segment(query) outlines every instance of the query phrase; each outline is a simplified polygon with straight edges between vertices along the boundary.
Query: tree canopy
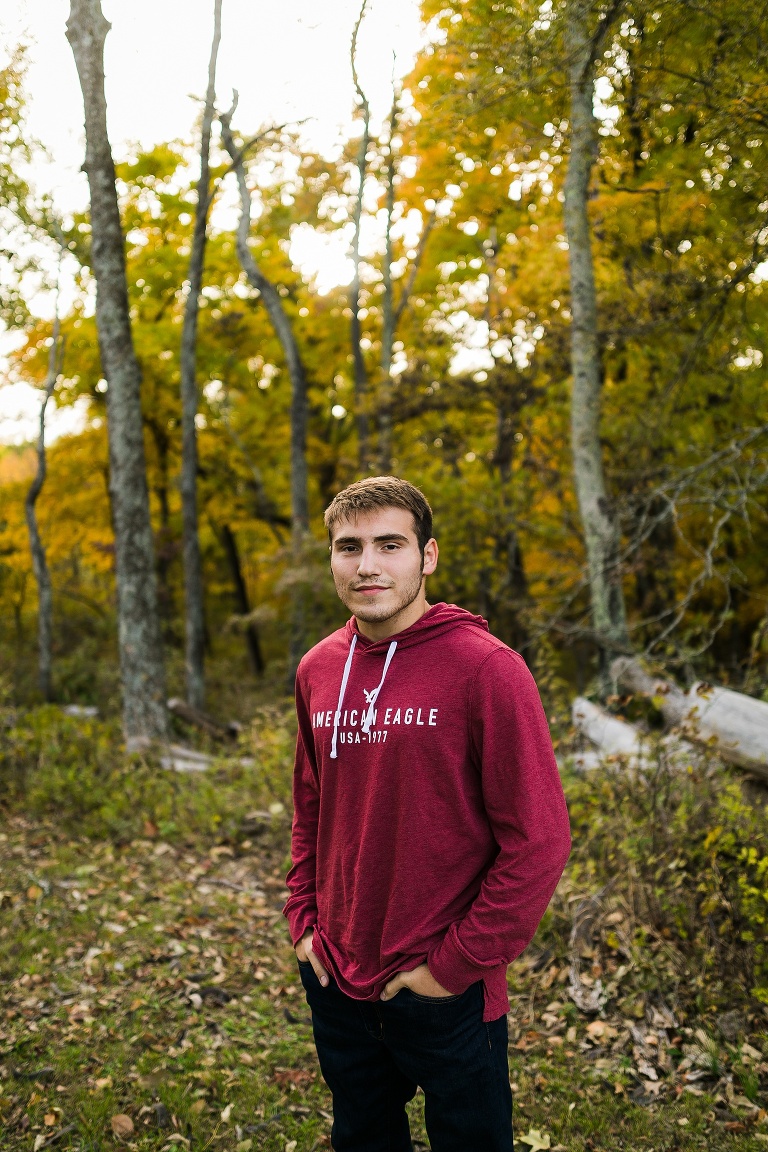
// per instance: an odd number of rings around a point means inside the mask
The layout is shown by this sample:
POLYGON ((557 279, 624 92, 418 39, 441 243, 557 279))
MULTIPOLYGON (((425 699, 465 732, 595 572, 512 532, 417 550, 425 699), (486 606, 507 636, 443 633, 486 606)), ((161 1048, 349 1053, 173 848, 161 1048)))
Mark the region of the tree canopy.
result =
MULTIPOLYGON (((422 488, 433 505, 442 558, 429 593, 483 613, 498 636, 520 649, 537 671, 583 688, 595 671, 599 645, 591 612, 584 526, 575 489, 571 439, 573 303, 563 201, 574 141, 567 20, 577 6, 589 44, 595 132, 586 203, 594 273, 600 402, 599 450, 619 545, 612 572, 626 604, 628 644, 689 680, 702 675, 761 695, 768 686, 765 350, 768 296, 768 158, 764 3, 607 3, 423 0, 429 41, 393 96, 392 116, 364 128, 364 105, 344 146, 333 156, 310 153, 298 127, 234 123, 232 131, 252 199, 248 251, 280 301, 306 376, 309 536, 292 544, 292 376, 264 294, 243 272, 230 208, 237 201, 236 174, 216 120, 211 148, 212 212, 205 252, 196 348, 198 503, 207 653, 250 675, 244 633, 258 634, 269 677, 278 684, 288 663, 298 588, 303 599, 301 644, 306 647, 343 619, 327 578, 322 511, 338 488, 384 463, 422 488), (303 269, 306 242, 354 247, 357 212, 362 213, 355 310, 348 284, 320 285, 303 269)), ((133 338, 141 373, 141 409, 161 619, 172 684, 180 677, 183 648, 180 349, 196 200, 197 131, 186 141, 161 143, 116 168, 133 338)), ((88 213, 61 221, 61 241, 80 263, 76 297, 60 323, 66 350, 55 403, 85 407, 84 427, 49 447, 47 480, 36 505, 54 586, 54 689, 61 699, 92 701, 114 686, 114 535, 111 527, 105 381, 93 308, 92 218, 88 213)), ((35 467, 31 448, 0 449, 0 626, 5 651, 13 654, 12 691, 22 699, 35 695, 32 562, 24 528, 24 498, 35 467)), ((32 203, 13 156, 31 145, 24 125, 23 52, 0 75, 0 214, 13 234, 45 226, 47 206, 32 203)), ((3 320, 25 334, 11 371, 40 386, 47 372, 51 325, 29 314, 22 267, 8 256, 0 296, 3 320)))

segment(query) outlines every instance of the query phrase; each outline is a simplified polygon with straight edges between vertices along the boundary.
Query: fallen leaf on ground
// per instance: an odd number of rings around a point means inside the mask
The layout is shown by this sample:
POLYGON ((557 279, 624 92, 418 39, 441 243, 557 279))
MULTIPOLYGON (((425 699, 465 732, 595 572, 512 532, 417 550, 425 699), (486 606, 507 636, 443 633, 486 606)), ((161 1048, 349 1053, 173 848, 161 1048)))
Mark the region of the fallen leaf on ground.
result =
POLYGON ((615 1039, 618 1035, 618 1030, 605 1022, 601 1020, 596 1020, 587 1025, 586 1031, 591 1039, 603 1039, 608 1040, 615 1039))
POLYGON ((539 1150, 547 1150, 551 1148, 551 1143, 550 1136, 534 1129, 530 1129, 527 1134, 518 1137, 518 1141, 529 1145, 532 1152, 539 1152, 539 1150))
POLYGON ((292 1069, 276 1068, 273 1075, 273 1080, 281 1086, 294 1085, 298 1087, 307 1085, 315 1079, 314 1074, 310 1071, 302 1069, 292 1069))
POLYGON ((114 1135, 120 1138, 126 1138, 132 1135, 134 1131, 134 1125, 132 1119, 128 1116, 124 1114, 117 1114, 112 1116, 111 1121, 111 1127, 114 1135))

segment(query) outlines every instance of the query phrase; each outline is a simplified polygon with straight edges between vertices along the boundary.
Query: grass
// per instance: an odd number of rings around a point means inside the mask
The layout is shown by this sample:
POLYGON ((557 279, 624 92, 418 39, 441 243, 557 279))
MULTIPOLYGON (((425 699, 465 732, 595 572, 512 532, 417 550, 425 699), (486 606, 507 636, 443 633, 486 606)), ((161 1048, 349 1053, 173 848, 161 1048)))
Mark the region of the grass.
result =
MULTIPOLYGON (((281 815, 263 823, 262 835, 235 845, 175 845, 159 839, 137 839, 123 845, 65 837, 49 822, 8 818, 0 840, 2 985, 0 1148, 143 1149, 221 1149, 302 1152, 329 1147, 330 1099, 318 1073, 307 1011, 280 912, 288 837, 287 818, 281 815)), ((510 1061, 518 1139, 539 1131, 545 1146, 573 1149, 763 1149, 768 1141, 764 1111, 730 1102, 720 1086, 678 1083, 655 1096, 630 1072, 631 1054, 618 1028, 607 1049, 604 1034, 567 999, 559 963, 541 965, 536 949, 509 970, 512 997, 510 1061)), ((419 1097, 411 1119, 415 1139, 426 1145, 419 1097)))
MULTIPOLYGON (((122 755, 110 725, 74 722, 44 708, 0 726, 5 803, 0 822, 0 1150, 151 1150, 309 1152, 329 1148, 331 1102, 317 1068, 308 1012, 281 913, 289 849, 291 722, 273 705, 260 713, 237 753, 200 777, 179 777, 122 755)), ((754 800, 745 805, 732 778, 709 773, 671 776, 660 770, 641 777, 617 770, 566 779, 574 833, 573 857, 534 943, 510 969, 510 1075, 514 1086, 516 1142, 521 1149, 613 1150, 764 1149, 768 1146, 768 1044, 765 1039, 765 814, 754 800), (573 979, 584 990, 604 989, 599 1010, 581 1011, 572 998, 573 979)), ((421 1095, 410 1106, 415 1148, 427 1149, 421 1095)))

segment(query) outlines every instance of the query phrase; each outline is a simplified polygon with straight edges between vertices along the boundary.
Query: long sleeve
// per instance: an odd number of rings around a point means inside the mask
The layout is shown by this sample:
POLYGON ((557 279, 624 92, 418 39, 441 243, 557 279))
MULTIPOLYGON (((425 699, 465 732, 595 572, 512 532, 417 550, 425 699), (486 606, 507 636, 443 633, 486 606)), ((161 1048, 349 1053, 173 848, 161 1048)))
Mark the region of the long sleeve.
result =
POLYGON ((317 918, 316 873, 317 838, 320 801, 318 772, 314 752, 311 720, 307 707, 299 671, 296 682, 296 704, 298 720, 298 730, 293 780, 293 796, 294 810, 291 847, 292 866, 287 875, 286 882, 290 895, 282 912, 287 917, 292 942, 296 943, 307 929, 315 924, 317 918))
POLYGON ((474 679, 469 698, 469 724, 473 760, 480 773, 484 805, 498 851, 467 914, 451 926, 427 957, 431 973, 449 991, 456 995, 497 967, 509 965, 531 941, 561 876, 570 851, 570 834, 567 810, 546 719, 535 681, 520 657, 508 649, 498 649, 483 661, 474 679))

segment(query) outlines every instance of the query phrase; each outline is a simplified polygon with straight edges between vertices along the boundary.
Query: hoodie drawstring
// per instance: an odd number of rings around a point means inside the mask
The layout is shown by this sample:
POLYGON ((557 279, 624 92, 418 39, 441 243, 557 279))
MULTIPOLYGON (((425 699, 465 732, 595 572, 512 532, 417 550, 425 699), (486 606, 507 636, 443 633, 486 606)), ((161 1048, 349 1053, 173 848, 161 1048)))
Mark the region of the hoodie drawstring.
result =
POLYGON ((364 733, 368 733, 371 725, 373 722, 376 702, 386 677, 389 665, 397 647, 397 641, 392 641, 390 645, 385 659, 382 676, 379 684, 373 691, 368 699, 368 708, 363 718, 361 725, 361 729, 364 733))
POLYGON ((341 710, 352 663, 353 655, 356 646, 357 636, 353 635, 341 682, 337 708, 334 714, 334 724, 330 757, 337 758, 337 743, 338 727, 341 714, 341 710))
MULTIPOLYGON (((350 673, 353 656, 357 640, 357 635, 353 635, 348 655, 345 663, 336 710, 334 714, 334 722, 330 758, 337 758, 337 745, 338 731, 344 698, 350 673)), ((368 698, 368 707, 362 719, 361 729, 364 733, 368 733, 374 718, 375 707, 378 696, 383 686, 391 660, 397 647, 397 641, 391 641, 385 660, 381 679, 378 686, 374 689, 368 698)))

